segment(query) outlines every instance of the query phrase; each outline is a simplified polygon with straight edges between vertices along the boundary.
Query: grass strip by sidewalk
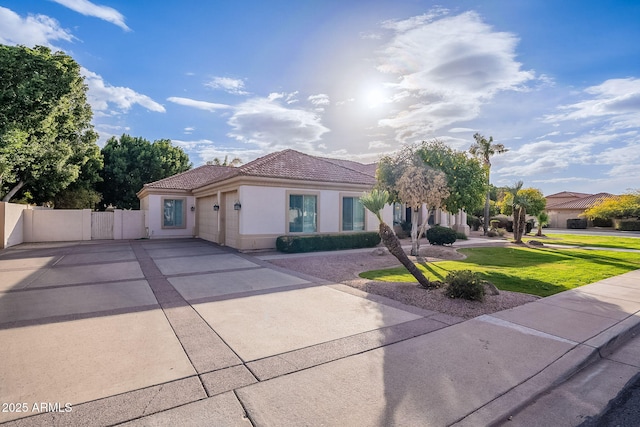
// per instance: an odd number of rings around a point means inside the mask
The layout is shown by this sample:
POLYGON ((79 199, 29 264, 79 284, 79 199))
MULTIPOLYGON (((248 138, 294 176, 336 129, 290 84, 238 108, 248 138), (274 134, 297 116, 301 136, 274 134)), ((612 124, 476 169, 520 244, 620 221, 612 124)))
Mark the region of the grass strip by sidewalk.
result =
POLYGON ((635 249, 640 250, 640 236, 635 238, 631 237, 605 236, 582 235, 568 234, 548 234, 542 237, 531 235, 523 237, 523 241, 536 240, 540 241, 544 243, 578 246, 583 246, 611 248, 635 249))
MULTIPOLYGON (((420 264, 419 267, 430 280, 443 280, 450 271, 467 269, 480 273, 483 279, 490 281, 502 290, 526 293, 544 297, 631 271, 640 268, 640 254, 635 253, 594 250, 510 247, 504 248, 483 247, 458 250, 468 257, 462 261, 443 261, 420 264)), ((361 277, 371 280, 393 282, 415 282, 415 278, 403 267, 368 271, 360 274, 361 277)))

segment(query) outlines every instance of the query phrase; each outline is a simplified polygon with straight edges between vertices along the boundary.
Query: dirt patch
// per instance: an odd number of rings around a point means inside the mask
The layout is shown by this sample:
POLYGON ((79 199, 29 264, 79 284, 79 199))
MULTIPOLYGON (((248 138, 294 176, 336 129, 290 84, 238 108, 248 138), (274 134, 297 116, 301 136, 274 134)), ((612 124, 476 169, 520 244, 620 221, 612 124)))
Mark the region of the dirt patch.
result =
MULTIPOLYGON (((537 300, 537 296, 500 290, 500 295, 487 295, 484 302, 470 301, 446 297, 442 289, 428 290, 420 288, 414 283, 399 283, 375 281, 360 278, 358 274, 364 271, 400 266, 399 261, 385 250, 383 255, 375 255, 374 250, 370 252, 358 253, 334 253, 315 256, 292 257, 270 260, 269 262, 282 267, 334 282, 348 285, 361 290, 393 299, 406 304, 468 319, 484 314, 488 314, 517 306, 537 300)), ((458 260, 466 258, 451 247, 427 246, 420 249, 420 256, 430 262, 442 260, 458 260)))

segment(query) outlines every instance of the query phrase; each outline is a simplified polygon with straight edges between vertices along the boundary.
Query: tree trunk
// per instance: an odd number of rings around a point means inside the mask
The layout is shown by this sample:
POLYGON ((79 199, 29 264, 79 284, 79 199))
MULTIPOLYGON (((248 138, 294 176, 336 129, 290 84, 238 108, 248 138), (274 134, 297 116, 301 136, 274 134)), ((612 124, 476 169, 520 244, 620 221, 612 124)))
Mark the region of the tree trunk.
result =
POLYGON ((21 180, 6 194, 2 200, 4 202, 9 202, 12 197, 23 187, 25 183, 21 180))
POLYGON ((396 236, 391 228, 385 222, 380 222, 379 231, 382 241, 388 249, 390 253, 396 257, 401 263, 417 280, 421 287, 429 289, 437 287, 427 279, 411 260, 408 257, 402 248, 396 236))
POLYGON ((538 223, 538 224, 536 236, 537 236, 541 237, 542 235, 542 224, 539 220, 538 223))
POLYGON ((490 190, 488 190, 487 193, 485 202, 484 213, 484 223, 483 225, 484 235, 486 235, 488 230, 490 218, 489 219, 490 207, 490 190))
POLYGON ((426 230, 428 226, 428 220, 430 216, 429 214, 429 210, 427 208, 426 213, 426 217, 427 219, 423 222, 418 231, 417 246, 417 254, 419 254, 420 248, 420 238, 422 237, 426 230))
POLYGON ((526 213, 525 208, 521 207, 516 210, 517 214, 514 213, 514 235, 515 243, 522 243, 522 237, 524 233, 525 227, 525 221, 526 213))
POLYGON ((417 220, 418 214, 417 216, 418 210, 413 211, 412 219, 411 238, 412 242, 411 253, 412 256, 419 256, 418 232, 417 220))

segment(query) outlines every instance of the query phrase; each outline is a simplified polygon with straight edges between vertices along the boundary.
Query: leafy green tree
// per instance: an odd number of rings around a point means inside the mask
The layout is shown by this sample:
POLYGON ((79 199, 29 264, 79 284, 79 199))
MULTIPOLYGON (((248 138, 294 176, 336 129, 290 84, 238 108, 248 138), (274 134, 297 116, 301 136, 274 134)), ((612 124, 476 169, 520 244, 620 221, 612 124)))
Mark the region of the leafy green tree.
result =
POLYGON ((78 179, 84 163, 90 159, 95 151, 97 136, 91 124, 92 112, 86 98, 87 88, 80 73, 80 66, 69 56, 61 52, 52 53, 48 48, 40 46, 34 48, 0 45, 0 195, 3 201, 9 201, 20 191, 30 194, 33 202, 40 203, 47 202, 78 179))
POLYGON ((103 198, 102 202, 104 206, 111 205, 118 208, 129 209, 139 209, 139 200, 136 194, 141 190, 144 184, 152 182, 189 170, 192 166, 186 153, 179 147, 174 147, 169 139, 158 140, 152 143, 142 137, 134 137, 124 134, 120 138, 110 137, 102 151, 104 165, 102 176, 103 181, 100 186, 103 198))
POLYGON ((382 220, 381 211, 390 200, 389 192, 385 190, 374 189, 370 192, 363 195, 360 199, 364 207, 373 213, 379 221, 379 232, 382 241, 388 249, 391 254, 395 256, 408 271, 414 276, 421 286, 428 289, 436 287, 435 284, 431 283, 408 257, 404 251, 397 237, 391 228, 382 220))
POLYGON ((96 189, 96 185, 102 181, 100 174, 103 168, 103 158, 99 147, 94 144, 92 150, 88 151, 86 158, 77 160, 82 164, 78 179, 63 190, 55 195, 53 202, 56 209, 95 209, 101 200, 102 196, 96 189))
POLYGON ((447 179, 447 184, 450 192, 448 197, 443 202, 443 206, 451 213, 463 210, 469 213, 481 206, 483 197, 487 189, 486 184, 485 172, 477 159, 468 157, 466 153, 452 149, 439 140, 433 140, 428 142, 423 142, 417 147, 416 152, 426 165, 443 172, 447 179))
MULTIPOLYGON (((490 158, 496 154, 501 154, 506 152, 509 150, 502 144, 493 144, 493 139, 491 136, 488 140, 478 133, 473 136, 476 142, 472 144, 469 150, 470 153, 482 161, 485 168, 486 176, 486 185, 490 185, 490 175, 491 163, 490 158)), ((487 234, 490 216, 490 197, 489 188, 487 190, 485 202, 483 231, 485 235, 487 234)))

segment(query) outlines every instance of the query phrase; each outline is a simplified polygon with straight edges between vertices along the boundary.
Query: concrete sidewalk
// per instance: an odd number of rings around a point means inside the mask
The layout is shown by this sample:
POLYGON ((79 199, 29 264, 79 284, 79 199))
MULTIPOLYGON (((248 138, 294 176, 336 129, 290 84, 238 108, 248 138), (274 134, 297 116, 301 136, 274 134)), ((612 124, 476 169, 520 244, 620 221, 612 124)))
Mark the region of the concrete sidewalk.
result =
MULTIPOLYGON (((9 426, 147 425, 336 425, 471 426, 499 424, 524 411, 530 403, 610 354, 640 330, 640 270, 549 297, 516 308, 466 321, 404 305, 387 299, 278 268, 264 261, 198 240, 161 240, 121 242, 23 245, 0 252, 0 402, 8 404, 0 419, 9 426)), ((640 372, 640 345, 625 350, 624 367, 614 370, 618 385, 640 372)), ((597 404, 584 411, 597 411, 597 404)))

